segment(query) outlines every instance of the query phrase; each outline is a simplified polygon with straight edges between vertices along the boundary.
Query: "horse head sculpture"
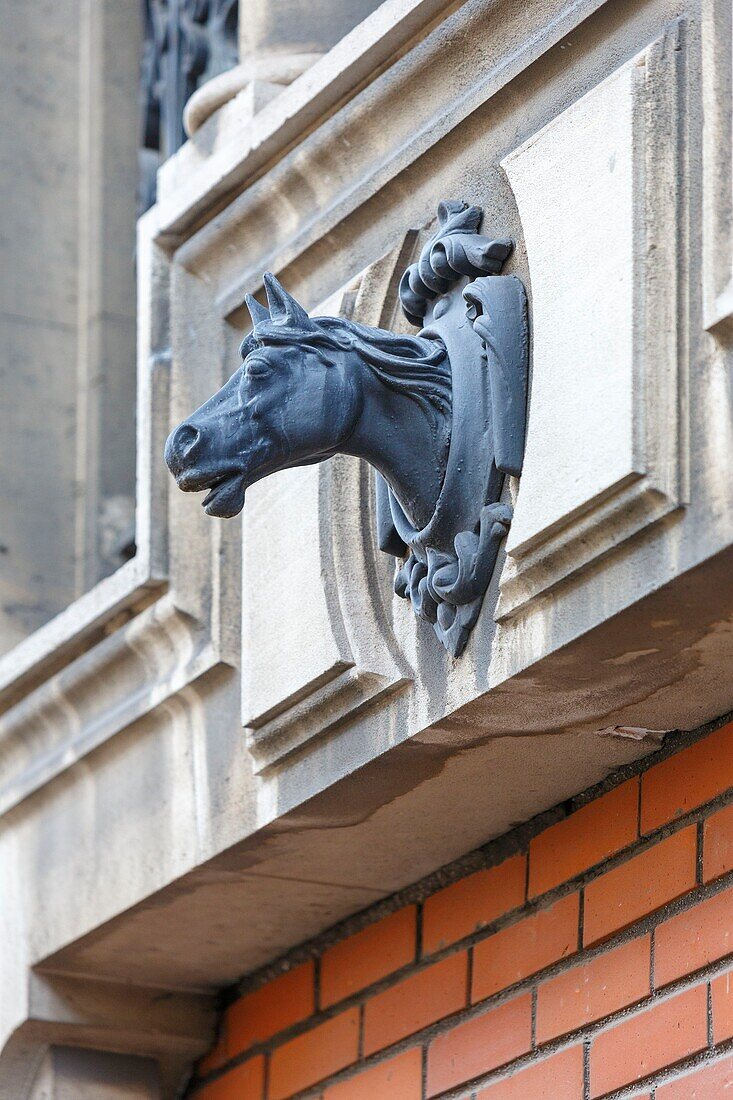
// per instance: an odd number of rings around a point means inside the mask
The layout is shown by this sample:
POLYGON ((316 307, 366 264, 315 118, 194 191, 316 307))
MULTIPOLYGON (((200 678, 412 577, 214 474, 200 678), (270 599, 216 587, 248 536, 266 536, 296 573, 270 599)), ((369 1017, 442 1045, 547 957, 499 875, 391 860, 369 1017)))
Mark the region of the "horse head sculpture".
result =
POLYGON ((226 518, 241 512, 247 487, 278 470, 319 462, 340 452, 368 461, 377 471, 377 521, 381 549, 405 560, 397 572, 395 591, 410 600, 417 614, 431 622, 439 639, 455 657, 461 652, 476 619, 512 510, 500 500, 505 473, 519 474, 523 453, 527 357, 526 296, 518 278, 498 275, 513 245, 508 241, 477 236, 482 211, 461 203, 440 203, 438 231, 404 275, 399 294, 408 320, 423 327, 417 336, 398 335, 338 317, 311 317, 271 274, 264 275, 268 307, 247 296, 253 328, 241 345, 242 364, 224 386, 169 435, 164 457, 181 490, 188 492, 208 491, 202 505, 209 515, 226 518))
POLYGON ((337 318, 311 318, 271 273, 264 274, 268 309, 250 297, 246 298, 254 327, 241 346, 242 364, 225 385, 171 434, 166 445, 166 461, 182 491, 210 490, 202 503, 209 516, 234 517, 243 507, 247 487, 277 470, 321 461, 341 451, 367 459, 394 488, 414 521, 422 526, 431 516, 446 464, 450 434, 450 370, 444 345, 439 338, 400 336, 337 318))

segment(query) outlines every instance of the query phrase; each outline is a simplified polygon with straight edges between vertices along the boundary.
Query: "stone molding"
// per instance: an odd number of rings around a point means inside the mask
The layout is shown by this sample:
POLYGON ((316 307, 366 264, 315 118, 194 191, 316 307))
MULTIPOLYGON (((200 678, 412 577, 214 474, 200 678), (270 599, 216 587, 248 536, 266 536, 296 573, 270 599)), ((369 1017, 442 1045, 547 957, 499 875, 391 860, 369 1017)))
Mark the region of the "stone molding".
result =
POLYGON ((250 86, 254 86, 251 102, 256 109, 253 114, 283 90, 322 57, 322 53, 276 55, 271 58, 252 59, 214 77, 197 89, 186 103, 183 114, 183 123, 187 134, 190 138, 221 108, 250 86))
MULTIPOLYGON (((257 180, 265 165, 277 165, 318 120, 316 146, 331 142, 328 121, 362 90, 364 81, 380 70, 409 43, 413 44, 400 77, 400 84, 419 79, 426 59, 419 56, 419 41, 434 29, 436 16, 444 9, 443 0, 388 0, 254 118, 248 114, 238 124, 233 112, 231 128, 222 117, 226 139, 214 155, 197 153, 190 143, 164 164, 159 175, 159 211, 161 240, 173 249, 189 239, 193 230, 213 218, 224 200, 257 180)), ((604 4, 607 0, 572 0, 500 63, 482 72, 467 74, 470 91, 443 102, 437 112, 428 97, 418 105, 409 142, 400 140, 397 155, 383 158, 387 163, 370 176, 371 194, 442 137, 604 4)), ((227 314, 240 306, 246 293, 258 290, 262 266, 246 276, 224 301, 227 314)), ((322 236, 333 222, 332 204, 320 204, 321 215, 312 225, 311 240, 322 236)), ((364 200, 364 190, 351 188, 348 205, 338 204, 340 218, 364 200)), ((266 262, 276 274, 289 261, 291 256, 275 255, 266 262)), ((308 243, 296 239, 288 244, 303 249, 308 243)), ((197 233, 197 246, 206 240, 197 233)), ((448 16, 459 22, 461 13, 448 16)))
POLYGON ((162 594, 168 575, 166 506, 168 487, 165 471, 160 469, 159 453, 167 431, 169 395, 170 351, 167 328, 168 262, 155 243, 141 228, 138 250, 139 293, 138 336, 136 522, 136 556, 0 659, 0 713, 64 664, 71 661, 88 646, 162 594))
POLYGON ((161 1097, 175 1096, 193 1060, 204 1054, 214 1034, 216 1021, 214 996, 125 985, 68 976, 31 972, 27 988, 27 1019, 14 1033, 4 1048, 0 1090, 2 1100, 25 1100, 33 1086, 36 1068, 49 1046, 68 1046, 98 1050, 113 1050, 118 1053, 154 1059, 158 1063, 161 1097))
POLYGON ((723 0, 704 0, 702 11, 703 81, 703 304, 705 328, 727 343, 733 335, 733 150, 731 146, 731 135, 733 131, 733 19, 730 5, 723 0))
POLYGON ((52 780, 67 771, 107 741, 192 684, 221 663, 221 655, 212 643, 208 627, 178 610, 167 596, 142 612, 47 679, 0 717, 0 814, 6 813, 52 780), (101 682, 106 685, 103 694, 95 689, 101 682), (27 730, 34 731, 29 743, 27 730))

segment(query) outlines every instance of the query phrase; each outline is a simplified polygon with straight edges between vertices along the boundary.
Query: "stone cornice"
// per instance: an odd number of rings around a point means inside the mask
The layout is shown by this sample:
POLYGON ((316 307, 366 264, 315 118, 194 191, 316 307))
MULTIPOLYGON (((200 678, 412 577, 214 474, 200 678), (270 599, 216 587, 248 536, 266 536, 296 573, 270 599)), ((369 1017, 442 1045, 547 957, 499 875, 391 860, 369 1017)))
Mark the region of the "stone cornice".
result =
MULTIPOLYGON (((398 172, 400 165, 411 162, 606 2, 602 0, 571 0, 519 46, 504 52, 501 62, 478 73, 450 74, 451 64, 459 64, 462 52, 460 35, 440 42, 438 63, 444 72, 434 77, 451 92, 437 103, 430 97, 418 98, 410 91, 424 81, 426 61, 416 47, 438 27, 492 18, 499 27, 506 0, 466 0, 446 5, 444 0, 388 0, 254 117, 237 115, 236 99, 223 108, 217 121, 220 132, 214 141, 191 140, 160 169, 157 214, 157 240, 170 250, 178 247, 211 220, 233 196, 255 183, 266 169, 270 181, 273 170, 315 131, 315 146, 333 139, 327 123, 358 96, 363 110, 380 94, 380 75, 385 69, 409 97, 414 109, 410 139, 400 141, 396 156, 386 157, 378 169, 370 158, 370 195, 398 172)), ((331 203, 324 205, 324 217, 312 226, 317 237, 327 231, 331 203)), ((349 176, 350 210, 364 199, 361 190, 349 176)), ((241 305, 245 291, 259 286, 259 275, 254 275, 229 308, 241 305)), ((266 266, 278 272, 287 260, 267 259, 266 266)), ((497 30, 497 43, 504 35, 497 30)), ((383 116, 376 110, 374 121, 383 116)))
POLYGON ((211 640, 208 628, 177 609, 169 598, 163 598, 48 678, 0 717, 0 815, 4 814, 127 727, 222 663, 221 655, 211 640), (103 693, 95 689, 101 683, 106 685, 103 693))

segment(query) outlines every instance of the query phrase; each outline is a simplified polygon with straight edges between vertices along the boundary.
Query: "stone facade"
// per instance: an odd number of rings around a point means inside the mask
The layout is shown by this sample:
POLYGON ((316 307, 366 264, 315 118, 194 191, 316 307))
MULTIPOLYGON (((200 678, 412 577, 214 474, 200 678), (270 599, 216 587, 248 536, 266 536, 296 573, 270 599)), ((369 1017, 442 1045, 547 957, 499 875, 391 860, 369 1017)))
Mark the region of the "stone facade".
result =
POLYGON ((710 733, 705 768, 684 736, 730 714, 733 535, 731 11, 716 0, 546 0, 531 6, 500 0, 393 0, 314 5, 256 0, 240 22, 241 65, 197 91, 186 119, 191 138, 159 169, 156 204, 139 219, 133 249, 134 171, 128 156, 136 111, 137 3, 19 5, 5 2, 0 52, 14 74, 1 99, 20 152, 0 165, 16 213, 2 238, 9 338, 3 366, 9 438, 2 494, 0 713, 0 1098, 175 1098, 193 1080, 202 1097, 359 1099, 362 1095, 534 1097, 631 1096, 633 1082, 671 1100, 680 1069, 725 1074, 725 1040, 724 975, 729 940, 658 973, 660 930, 688 919, 699 942, 728 880, 705 869, 731 779, 729 734, 710 733), (309 311, 413 333, 399 313, 397 280, 433 231, 437 202, 448 197, 482 207, 485 230, 516 242, 507 268, 529 292, 530 389, 524 472, 505 486, 514 518, 466 652, 454 661, 393 590, 394 561, 378 549, 373 471, 350 456, 279 473, 249 488, 242 521, 213 520, 172 482, 161 457, 166 436, 232 374, 249 323, 244 295, 261 296, 263 271, 272 271, 309 311), (628 968, 612 975, 619 997, 561 1032, 543 1031, 541 1005, 577 966, 602 968, 617 950, 628 968), (327 953, 350 935, 420 917, 421 932, 390 972, 369 973, 369 948, 333 970, 334 1000, 323 1003, 327 953), (227 1044, 220 997, 243 994, 262 997, 252 1038, 227 1044), (108 535, 131 495, 135 455, 134 557, 101 563, 108 535), (266 996, 276 959, 319 973, 319 983, 266 996), (575 904, 567 946, 541 958, 548 915, 575 904), (647 1063, 621 1055, 626 1026, 663 1036, 647 1063), (490 876, 529 853, 529 879, 509 901, 490 876), (127 368, 133 309, 121 241, 137 264, 137 378, 127 368), (506 1048, 497 1061, 473 1031, 512 1011, 506 1048), (379 1014, 380 1040, 358 1039, 373 997, 399 1006, 379 1014), (631 806, 643 760, 662 746, 668 759, 643 772, 640 827, 631 806), (492 980, 491 936, 529 936, 502 953, 492 980), (654 928, 654 987, 636 988, 646 965, 654 928), (612 776, 622 778, 594 804, 582 794, 612 776), (431 960, 429 909, 457 934, 437 933, 431 960), (656 790, 657 817, 645 822, 644 788, 656 790), (571 839, 586 814, 588 844, 571 839), (638 898, 621 923, 602 922, 638 898), (661 1042, 679 1019, 678 1047, 661 1042))

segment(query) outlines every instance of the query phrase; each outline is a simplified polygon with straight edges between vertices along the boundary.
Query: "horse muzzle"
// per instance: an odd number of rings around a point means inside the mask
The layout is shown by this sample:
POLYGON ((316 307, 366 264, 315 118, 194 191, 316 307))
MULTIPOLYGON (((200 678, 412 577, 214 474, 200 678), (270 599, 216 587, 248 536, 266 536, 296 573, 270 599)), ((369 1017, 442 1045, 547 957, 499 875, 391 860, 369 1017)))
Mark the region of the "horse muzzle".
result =
POLYGON ((185 492, 209 491, 201 504, 208 515, 224 518, 231 518, 240 512, 244 504, 246 484, 242 471, 224 471, 208 468, 200 453, 202 449, 203 433, 191 423, 187 421, 178 426, 169 436, 165 448, 165 461, 179 488, 185 492))
POLYGON ((203 509, 210 516, 222 518, 231 518, 237 515, 242 510, 245 501, 246 483, 244 477, 240 474, 234 474, 226 477, 214 484, 202 502, 203 509))

